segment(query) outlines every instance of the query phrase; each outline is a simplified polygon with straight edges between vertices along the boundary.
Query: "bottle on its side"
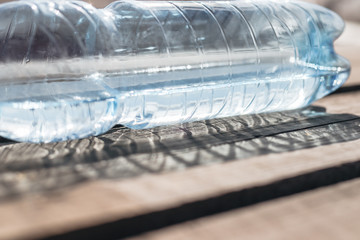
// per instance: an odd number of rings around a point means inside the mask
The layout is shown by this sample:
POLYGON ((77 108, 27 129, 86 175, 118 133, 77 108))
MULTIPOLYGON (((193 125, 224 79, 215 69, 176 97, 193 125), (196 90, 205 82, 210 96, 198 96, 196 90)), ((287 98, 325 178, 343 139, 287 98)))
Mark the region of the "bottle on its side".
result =
POLYGON ((344 30, 344 22, 337 14, 320 6, 294 1, 208 1, 204 2, 122 1, 114 2, 104 9, 96 9, 86 3, 75 1, 38 1, 13 2, 0 5, 0 135, 14 140, 36 142, 45 142, 66 140, 101 134, 116 124, 138 129, 228 116, 294 109, 306 106, 339 88, 349 76, 350 64, 334 52, 333 42, 344 30))

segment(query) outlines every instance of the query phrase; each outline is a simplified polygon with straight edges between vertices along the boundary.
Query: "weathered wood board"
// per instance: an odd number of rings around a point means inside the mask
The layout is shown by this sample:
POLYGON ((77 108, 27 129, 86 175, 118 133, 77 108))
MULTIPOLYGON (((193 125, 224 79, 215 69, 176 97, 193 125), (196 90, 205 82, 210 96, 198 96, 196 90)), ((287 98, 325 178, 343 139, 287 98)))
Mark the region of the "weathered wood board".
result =
POLYGON ((170 227, 160 231, 156 231, 138 236, 130 239, 165 240, 204 239, 210 240, 213 239, 260 239, 275 240, 290 239, 336 239, 359 239, 360 231, 360 203, 360 180, 356 179, 351 181, 313 191, 297 194, 280 200, 272 201, 250 207, 192 221, 170 227))
MULTIPOLYGON (((255 129, 243 135, 229 135, 216 131, 209 135, 208 131, 188 140, 186 134, 179 140, 183 148, 168 139, 164 141, 175 149, 164 154, 146 140, 143 144, 148 149, 130 152, 124 156, 106 160, 101 153, 84 154, 94 146, 100 152, 104 147, 107 152, 130 144, 109 141, 96 146, 96 137, 82 148, 80 143, 62 143, 73 147, 64 148, 61 144, 36 146, 24 144, 24 155, 16 159, 12 150, 20 154, 23 143, 8 143, 2 146, 3 159, 1 176, 3 196, 0 206, 0 236, 5 239, 52 236, 58 234, 62 237, 101 237, 101 232, 108 232, 110 238, 124 237, 181 222, 270 200, 360 176, 360 130, 359 110, 356 105, 360 99, 360 94, 356 92, 333 95, 317 103, 335 113, 331 115, 312 109, 314 116, 300 120, 303 113, 293 112, 298 118, 290 118, 283 114, 277 117, 278 124, 271 128, 280 128, 275 132, 265 126, 269 123, 258 121, 255 129), (31 151, 38 151, 39 146, 53 152, 49 157, 39 158, 38 162, 31 158, 31 151), (56 154, 60 154, 61 150, 68 152, 61 158, 55 158, 56 154), (90 156, 100 154, 101 158, 91 160, 90 156), (230 161, 238 156, 243 156, 244 160, 230 161), (201 149, 188 147, 192 144, 197 144, 201 149), (105 148, 106 143, 110 143, 112 147, 105 148), (106 171, 116 172, 107 176, 106 171), (164 162, 156 162, 161 156, 164 162), (117 172, 113 169, 120 168, 124 169, 117 172), (27 156, 27 162, 21 161, 27 156), (204 136, 210 140, 205 142, 204 136), (353 114, 338 114, 342 112, 353 114)), ((117 140, 116 129, 111 136, 117 140)), ((46 150, 43 155, 48 156, 46 150)))
POLYGON ((197 234, 205 239, 218 236, 232 237, 241 234, 248 238, 260 239, 263 235, 280 239, 295 233, 305 237, 313 236, 326 237, 333 231, 333 237, 343 234, 350 238, 358 233, 353 228, 359 221, 356 204, 358 197, 356 190, 360 173, 360 60, 354 43, 352 48, 340 39, 338 50, 353 62, 353 74, 348 84, 338 93, 316 102, 314 106, 302 110, 237 117, 138 131, 117 127, 102 136, 53 144, 36 144, 16 143, 1 138, 0 145, 0 239, 25 239, 29 238, 72 239, 113 239, 138 235, 152 239, 191 238, 192 234, 197 234), (342 225, 335 228, 335 222, 345 223, 346 215, 351 221, 349 227, 342 225), (233 221, 243 223, 247 230, 243 232, 233 221), (273 227, 290 229, 285 231, 271 231, 273 227), (264 234, 255 231, 263 223, 264 234), (332 204, 338 206, 339 212, 330 210, 332 204), (316 213, 325 215, 323 220, 315 217, 316 213), (355 178, 354 182, 334 184, 355 178), (351 205, 350 211, 344 208, 351 205), (353 232, 346 233, 347 228, 353 232))

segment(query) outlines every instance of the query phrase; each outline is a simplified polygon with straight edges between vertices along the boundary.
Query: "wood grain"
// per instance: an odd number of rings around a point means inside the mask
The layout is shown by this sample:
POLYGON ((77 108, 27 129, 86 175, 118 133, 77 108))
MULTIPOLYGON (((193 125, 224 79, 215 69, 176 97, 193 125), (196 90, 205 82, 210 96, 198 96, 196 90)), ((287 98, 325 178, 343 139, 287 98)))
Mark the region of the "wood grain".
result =
POLYGON ((359 139, 360 135, 359 128, 360 118, 353 114, 332 114, 326 113, 324 108, 312 107, 303 110, 227 118, 168 127, 162 127, 150 130, 132 130, 120 127, 116 128, 102 136, 79 140, 50 144, 36 144, 5 142, 0 147, 0 200, 7 200, 31 193, 44 193, 69 188, 87 181, 105 179, 122 179, 131 178, 145 174, 156 174, 180 170, 198 166, 238 160, 266 154, 292 151, 359 139))
MULTIPOLYGON (((336 142, 336 144, 322 146, 321 141, 316 148, 302 149, 296 151, 275 153, 249 158, 243 161, 233 161, 190 168, 185 171, 177 171, 154 174, 146 174, 139 177, 122 180, 112 179, 97 179, 55 191, 28 194, 9 200, 3 200, 0 206, 0 235, 2 239, 20 239, 28 236, 37 237, 53 236, 58 234, 60 238, 89 237, 101 239, 101 234, 105 230, 109 237, 123 237, 188 220, 192 220, 208 214, 249 206, 256 203, 270 200, 360 176, 360 153, 358 136, 350 141, 336 142), (130 224, 137 221, 146 221, 145 224, 130 224), (235 199, 247 199, 244 203, 235 199)), ((358 112, 357 104, 360 94, 334 94, 320 103, 335 112, 358 112), (336 107, 331 104, 341 101, 347 102, 346 108, 336 107)), ((311 132, 313 128, 304 128, 301 136, 308 134, 314 137, 321 133, 326 135, 331 132, 333 126, 336 133, 340 130, 332 124, 325 124, 326 130, 311 132)), ((211 150, 221 154, 229 150, 229 144, 221 144, 208 147, 211 150)), ((355 121, 351 128, 354 132, 346 134, 358 134, 360 130, 353 130, 359 124, 356 119, 344 121, 348 123, 355 121)), ((281 142, 288 140, 276 134, 268 137, 277 139, 281 142)), ((192 154, 192 150, 181 149, 183 155, 192 154)), ((287 133, 295 136, 300 129, 287 133)), ((256 144, 250 151, 257 148, 256 144)), ((257 141, 263 141, 261 136, 257 141)), ((45 175, 52 173, 44 171, 45 175)))
POLYGON ((179 128, 161 129, 154 132, 145 131, 135 133, 122 128, 115 129, 103 137, 46 145, 35 145, 2 141, 0 179, 0 239, 48 238, 53 239, 73 238, 104 239, 105 231, 108 238, 126 237, 163 228, 165 233, 159 232, 152 236, 166 236, 167 232, 177 236, 168 226, 198 219, 227 211, 240 211, 253 208, 254 204, 264 203, 312 189, 330 185, 360 176, 359 108, 360 94, 357 90, 332 95, 316 103, 319 107, 301 111, 263 115, 199 123, 189 126, 194 135, 179 128), (226 122, 231 122, 234 128, 230 132, 226 122), (133 141, 141 143, 136 148, 133 141))
POLYGON ((188 222, 164 229, 135 237, 130 239, 165 240, 202 239, 266 239, 270 240, 293 239, 358 239, 360 234, 360 230, 359 226, 360 222, 360 205, 358 204, 360 200, 360 180, 356 179, 333 186, 317 190, 291 196, 280 200, 267 202, 244 209, 237 210, 217 215, 188 222))
POLYGON ((280 239, 285 236, 329 238, 340 236, 351 238, 360 234, 355 228, 359 223, 357 202, 360 172, 360 88, 360 59, 357 52, 360 47, 350 39, 358 25, 346 33, 346 40, 340 39, 337 45, 338 51, 353 62, 353 74, 343 90, 319 101, 313 107, 303 110, 219 119, 150 130, 134 131, 119 126, 102 136, 53 144, 34 144, 18 143, 0 139, 0 239, 26 239, 30 238, 69 239, 96 239, 128 237, 140 234, 139 238, 163 239, 191 238, 194 234, 205 239, 221 236, 230 239, 241 234, 247 238, 269 238, 280 239), (335 186, 333 185, 350 179, 354 181, 335 186), (303 192, 327 186, 309 193, 303 192), (260 233, 259 227, 265 231, 260 233))

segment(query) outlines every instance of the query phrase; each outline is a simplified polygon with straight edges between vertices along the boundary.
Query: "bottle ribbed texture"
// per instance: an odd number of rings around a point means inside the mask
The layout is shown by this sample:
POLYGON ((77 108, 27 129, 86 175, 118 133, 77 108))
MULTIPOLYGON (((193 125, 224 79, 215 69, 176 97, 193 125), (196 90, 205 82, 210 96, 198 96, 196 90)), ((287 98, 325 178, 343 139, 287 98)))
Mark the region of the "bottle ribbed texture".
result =
POLYGON ((350 64, 334 52, 333 42, 343 31, 344 23, 339 16, 327 9, 306 3, 294 1, 242 1, 176 2, 122 1, 115 2, 103 9, 96 9, 86 3, 74 1, 40 1, 13 2, 0 5, 0 135, 20 141, 45 142, 79 138, 103 133, 116 124, 122 124, 131 128, 144 128, 244 114, 294 109, 306 106, 339 88, 349 76, 350 64))

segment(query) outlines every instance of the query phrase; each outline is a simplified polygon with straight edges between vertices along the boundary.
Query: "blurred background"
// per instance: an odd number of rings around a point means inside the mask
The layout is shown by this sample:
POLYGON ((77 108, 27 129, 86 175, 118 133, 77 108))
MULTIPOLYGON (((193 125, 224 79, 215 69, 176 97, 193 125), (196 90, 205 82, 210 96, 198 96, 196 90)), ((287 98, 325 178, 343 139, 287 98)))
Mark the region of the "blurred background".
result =
POLYGON ((360 16, 359 12, 360 8, 360 1, 358 0, 305 0, 306 2, 310 2, 322 5, 335 11, 345 19, 349 21, 360 21, 360 16))

